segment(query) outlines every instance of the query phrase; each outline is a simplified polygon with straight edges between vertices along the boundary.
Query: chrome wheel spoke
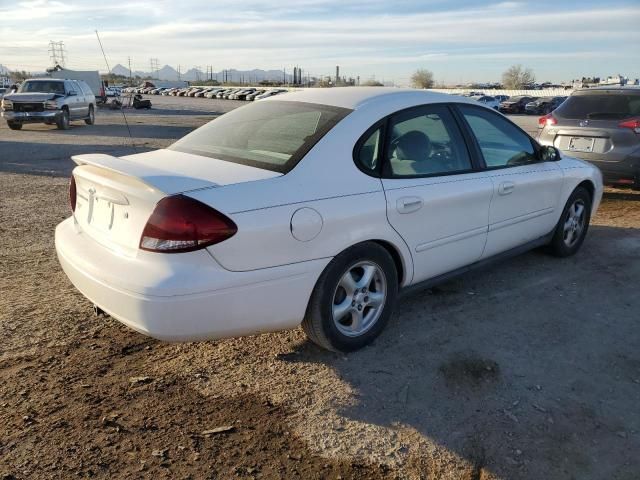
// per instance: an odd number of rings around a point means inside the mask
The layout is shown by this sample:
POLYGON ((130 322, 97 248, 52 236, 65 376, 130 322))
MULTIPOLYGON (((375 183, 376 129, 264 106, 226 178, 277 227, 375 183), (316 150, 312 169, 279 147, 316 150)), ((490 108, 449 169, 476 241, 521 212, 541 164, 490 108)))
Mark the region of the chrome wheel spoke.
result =
POLYGON ((369 300, 368 301, 368 306, 375 308, 383 305, 385 299, 385 295, 383 293, 375 292, 370 292, 368 295, 369 300))
POLYGON ((376 273, 377 269, 374 265, 368 265, 363 267, 363 275, 357 283, 357 288, 369 288, 375 273, 376 273))
POLYGON ((363 315, 363 311, 355 309, 356 310, 352 310, 352 320, 350 328, 353 333, 360 333, 363 327, 364 319, 363 315))
POLYGON ((580 204, 576 204, 578 205, 575 205, 575 211, 576 219, 580 220, 584 211, 584 205, 580 204))
POLYGON ((352 306, 350 297, 346 297, 344 301, 337 305, 333 304, 333 316, 336 321, 343 319, 350 310, 351 310, 352 306))
POLYGON ((354 292, 357 287, 356 283, 351 272, 352 271, 347 271, 340 281, 340 286, 344 288, 348 296, 352 296, 354 292))

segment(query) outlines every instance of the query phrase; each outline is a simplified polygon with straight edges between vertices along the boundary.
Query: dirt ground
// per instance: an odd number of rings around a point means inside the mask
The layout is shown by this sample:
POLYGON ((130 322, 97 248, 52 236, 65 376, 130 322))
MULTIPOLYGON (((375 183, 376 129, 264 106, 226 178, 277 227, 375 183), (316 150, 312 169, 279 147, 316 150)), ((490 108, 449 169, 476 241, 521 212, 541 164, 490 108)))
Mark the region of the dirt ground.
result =
MULTIPOLYGON (((114 112, 100 113, 96 127, 77 126, 66 132, 35 125, 15 133, 0 123, 0 479, 122 478, 221 479, 233 478, 428 479, 601 479, 638 480, 640 468, 640 194, 609 189, 581 252, 573 258, 560 260, 536 251, 433 288, 403 297, 389 326, 372 346, 347 356, 325 352, 307 341, 301 330, 207 343, 169 344, 149 339, 108 318, 94 316, 90 303, 74 290, 59 267, 53 246, 54 226, 69 215, 66 195, 71 154, 91 152, 123 153, 164 146, 216 114, 237 106, 236 102, 151 98, 162 108, 128 117, 137 145, 131 148, 121 116, 114 112)), ((515 119, 530 128, 531 117, 515 119)))

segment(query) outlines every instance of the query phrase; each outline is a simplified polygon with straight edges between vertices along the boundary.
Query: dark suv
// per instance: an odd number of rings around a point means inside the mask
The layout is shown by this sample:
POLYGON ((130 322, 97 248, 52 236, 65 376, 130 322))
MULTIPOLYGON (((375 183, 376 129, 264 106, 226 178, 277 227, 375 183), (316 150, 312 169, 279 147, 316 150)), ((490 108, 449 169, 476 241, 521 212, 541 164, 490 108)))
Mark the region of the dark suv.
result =
POLYGON ((606 184, 626 184, 640 190, 640 87, 599 87, 590 89, 577 90, 553 112, 539 119, 539 142, 546 145, 552 145, 572 156, 591 162, 601 169, 606 184))
POLYGON ((1 114, 6 120, 9 127, 14 130, 20 130, 25 123, 37 123, 56 124, 59 129, 68 129, 71 120, 84 120, 86 124, 91 125, 95 123, 95 97, 89 86, 84 81, 78 80, 47 79, 30 79, 23 82, 17 93, 5 95, 1 103, 1 114))

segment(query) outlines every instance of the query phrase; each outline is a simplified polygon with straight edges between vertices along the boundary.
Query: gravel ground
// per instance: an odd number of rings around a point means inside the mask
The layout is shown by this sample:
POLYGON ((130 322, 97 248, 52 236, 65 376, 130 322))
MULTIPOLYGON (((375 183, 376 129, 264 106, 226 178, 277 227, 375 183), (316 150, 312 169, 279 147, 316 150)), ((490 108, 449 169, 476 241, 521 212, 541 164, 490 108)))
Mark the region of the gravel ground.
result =
MULTIPOLYGON (((236 102, 151 97, 160 108, 127 116, 136 142, 132 147, 119 112, 99 112, 96 127, 77 126, 66 132, 35 124, 15 133, 0 125, 0 479, 114 478, 380 478, 489 480, 494 479, 640 479, 640 296, 640 194, 609 189, 580 254, 562 261, 534 251, 481 272, 474 272, 440 286, 403 297, 386 331, 370 348, 345 356, 322 351, 306 340, 301 330, 214 342, 183 344, 161 343, 131 331, 110 318, 94 318, 90 303, 74 290, 58 266, 53 246, 53 228, 69 214, 66 197, 71 154, 93 152, 119 154, 164 146, 217 114, 237 106, 236 102)), ((528 131, 535 131, 535 117, 515 118, 528 131)))

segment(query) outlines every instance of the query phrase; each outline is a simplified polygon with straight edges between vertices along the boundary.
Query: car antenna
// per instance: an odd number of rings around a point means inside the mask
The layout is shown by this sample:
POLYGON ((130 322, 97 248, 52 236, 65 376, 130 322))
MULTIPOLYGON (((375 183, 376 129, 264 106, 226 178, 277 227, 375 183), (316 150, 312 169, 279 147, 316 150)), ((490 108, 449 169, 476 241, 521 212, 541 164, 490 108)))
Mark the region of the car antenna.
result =
MULTIPOLYGON (((136 147, 127 118, 123 108, 121 105, 120 109, 131 141, 133 147, 136 147)), ((100 38, 97 30, 95 30, 96 35, 107 67, 107 71, 110 73, 111 71, 105 52, 100 38)))

